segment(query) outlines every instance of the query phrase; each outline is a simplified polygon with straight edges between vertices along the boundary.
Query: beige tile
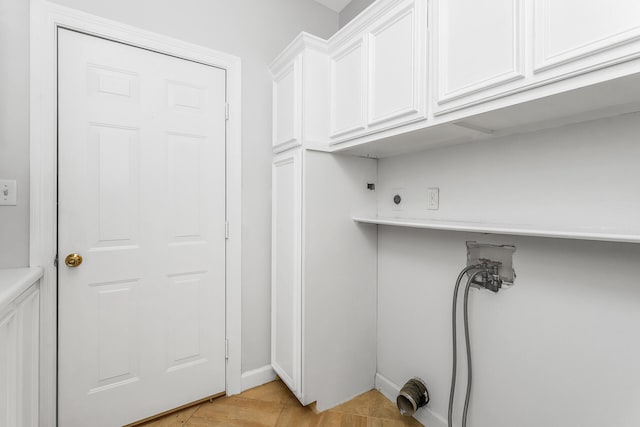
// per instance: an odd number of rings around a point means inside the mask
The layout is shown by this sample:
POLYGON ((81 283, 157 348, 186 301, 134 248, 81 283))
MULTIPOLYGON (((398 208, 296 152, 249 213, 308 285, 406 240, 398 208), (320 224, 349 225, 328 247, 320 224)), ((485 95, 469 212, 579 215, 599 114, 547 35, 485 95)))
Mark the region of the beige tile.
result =
POLYGON ((327 411, 320 415, 320 419, 317 425, 319 427, 367 427, 367 418, 363 416, 343 413, 331 412, 327 411))
POLYGON ((392 402, 379 392, 376 390, 369 392, 370 396, 369 409, 370 409, 369 416, 379 418, 383 418, 403 421, 409 419, 406 417, 401 415, 394 402, 392 402))
POLYGON ((372 400, 376 397, 372 395, 372 391, 360 395, 347 402, 340 405, 329 410, 329 412, 338 413, 357 415, 364 416, 368 416, 370 412, 370 408, 372 400))
POLYGON ((402 419, 393 419, 377 418, 370 417, 368 420, 367 427, 420 427, 423 425, 411 417, 402 417, 402 419))
POLYGON ((213 426, 226 425, 232 426, 239 425, 250 427, 274 427, 277 420, 283 407, 281 404, 241 398, 232 396, 214 400, 212 403, 208 403, 202 404, 189 420, 186 426, 198 426, 209 425, 213 426))
POLYGON ((263 425, 243 420, 219 420, 207 418, 191 418, 185 426, 186 427, 260 427, 263 425))
POLYGON ((307 407, 301 407, 287 406, 289 407, 284 407, 277 421, 276 426, 279 427, 287 427, 291 426, 300 427, 317 427, 322 417, 322 414, 317 414, 307 407))
POLYGON ((354 399, 330 410, 332 412, 337 412, 364 416, 378 418, 382 418, 396 420, 403 420, 404 417, 400 414, 394 403, 389 400, 377 390, 372 390, 354 398, 354 399))
POLYGON ((376 390, 365 393, 344 404, 323 413, 314 413, 311 406, 303 407, 281 381, 274 381, 236 396, 220 398, 210 403, 204 403, 197 407, 189 408, 145 425, 153 427, 216 427, 220 426, 237 427, 408 427, 418 427, 422 425, 414 419, 401 416, 394 404, 376 390))
POLYGON ((368 427, 367 418, 363 416, 350 414, 327 411, 319 414, 315 413, 308 407, 285 407, 282 412, 276 425, 278 427, 368 427))
POLYGON ((165 416, 156 420, 145 423, 139 426, 142 427, 180 427, 184 425, 187 421, 196 411, 199 407, 199 405, 195 405, 193 406, 165 416))
POLYGON ((282 381, 277 380, 258 387, 245 391, 239 397, 250 399, 279 403, 284 405, 293 406, 301 406, 297 399, 282 381))

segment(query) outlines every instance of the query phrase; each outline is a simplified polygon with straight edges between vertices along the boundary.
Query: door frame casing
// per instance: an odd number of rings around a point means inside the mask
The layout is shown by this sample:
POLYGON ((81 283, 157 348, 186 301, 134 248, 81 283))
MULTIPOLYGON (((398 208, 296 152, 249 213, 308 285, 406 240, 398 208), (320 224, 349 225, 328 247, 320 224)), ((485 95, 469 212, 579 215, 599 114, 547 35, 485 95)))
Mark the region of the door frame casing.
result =
POLYGON ((241 392, 241 179, 241 61, 238 57, 79 11, 42 0, 31 0, 30 19, 30 258, 30 266, 40 266, 45 270, 41 283, 40 328, 39 426, 56 427, 57 420, 57 270, 54 264, 57 247, 57 29, 61 27, 173 56, 221 68, 226 70, 226 88, 229 113, 226 129, 226 215, 229 226, 229 236, 226 242, 226 338, 228 342, 228 357, 226 367, 226 391, 229 396, 241 392))

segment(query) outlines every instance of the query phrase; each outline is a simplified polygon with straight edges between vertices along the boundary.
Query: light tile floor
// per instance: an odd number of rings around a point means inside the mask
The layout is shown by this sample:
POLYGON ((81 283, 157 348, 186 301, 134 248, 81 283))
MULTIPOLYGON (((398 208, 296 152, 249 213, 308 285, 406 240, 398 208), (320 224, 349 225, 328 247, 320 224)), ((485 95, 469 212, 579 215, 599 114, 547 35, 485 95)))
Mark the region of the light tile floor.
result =
POLYGON ((282 382, 278 380, 247 391, 239 395, 220 398, 188 408, 142 425, 146 427, 205 427, 218 426, 241 427, 403 427, 417 427, 422 425, 414 419, 401 416, 394 404, 376 390, 365 393, 337 407, 319 414, 315 413, 308 407, 303 407, 282 382))

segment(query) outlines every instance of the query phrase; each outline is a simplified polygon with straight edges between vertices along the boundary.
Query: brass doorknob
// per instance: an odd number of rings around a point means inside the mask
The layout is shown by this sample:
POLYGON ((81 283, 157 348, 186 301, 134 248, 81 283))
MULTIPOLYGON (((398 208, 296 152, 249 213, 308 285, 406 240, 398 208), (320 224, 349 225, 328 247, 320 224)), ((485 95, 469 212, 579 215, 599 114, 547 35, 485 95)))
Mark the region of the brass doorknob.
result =
POLYGON ((66 266, 74 268, 75 267, 77 267, 82 264, 83 259, 82 256, 76 253, 72 253, 68 255, 67 255, 65 259, 65 262, 66 266))

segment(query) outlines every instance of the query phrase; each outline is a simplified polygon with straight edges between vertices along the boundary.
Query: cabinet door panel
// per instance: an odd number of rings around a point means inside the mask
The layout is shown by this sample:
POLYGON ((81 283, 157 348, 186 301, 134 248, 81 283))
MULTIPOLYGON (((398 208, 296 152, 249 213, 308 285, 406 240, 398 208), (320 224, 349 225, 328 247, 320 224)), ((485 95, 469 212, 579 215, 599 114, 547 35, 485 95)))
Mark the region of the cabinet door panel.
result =
POLYGON ((535 23, 534 27, 535 35, 535 70, 540 71, 567 63, 576 60, 640 39, 640 3, 636 0, 617 0, 609 4, 601 1, 589 0, 585 1, 573 0, 554 1, 550 0, 535 0, 535 23))
POLYGON ((420 66, 418 47, 420 40, 416 31, 416 12, 414 6, 410 5, 399 12, 394 14, 372 29, 369 35, 369 116, 368 125, 373 125, 408 115, 418 111, 418 83, 417 79, 420 72, 420 66))
POLYGON ((272 341, 271 362, 274 369, 281 378, 299 398, 301 394, 300 386, 301 346, 300 338, 301 324, 301 194, 301 150, 294 150, 276 158, 273 164, 272 173, 273 185, 272 240, 272 341))
POLYGON ((363 68, 365 61, 365 51, 363 39, 359 39, 344 48, 331 58, 331 137, 334 138, 353 133, 365 128, 364 109, 366 92, 363 68))
POLYGON ((274 77, 273 84, 273 148, 277 151, 281 151, 301 144, 300 137, 300 119, 299 115, 300 107, 300 61, 296 60, 274 77))
POLYGON ((508 83, 524 77, 522 56, 524 51, 524 9, 523 0, 489 0, 482 2, 471 0, 436 0, 436 15, 437 85, 437 104, 442 104, 508 83))

